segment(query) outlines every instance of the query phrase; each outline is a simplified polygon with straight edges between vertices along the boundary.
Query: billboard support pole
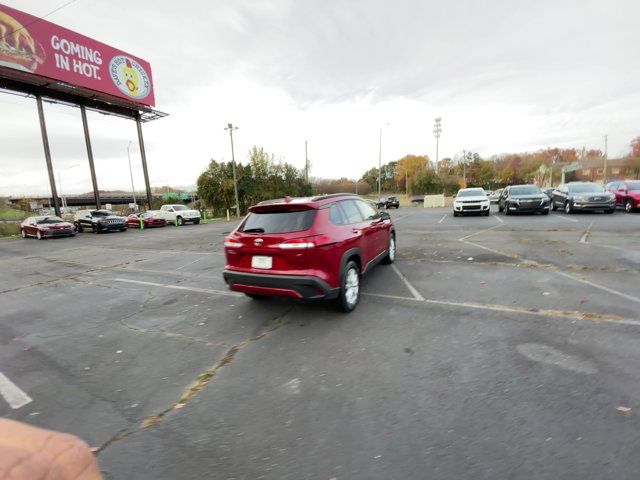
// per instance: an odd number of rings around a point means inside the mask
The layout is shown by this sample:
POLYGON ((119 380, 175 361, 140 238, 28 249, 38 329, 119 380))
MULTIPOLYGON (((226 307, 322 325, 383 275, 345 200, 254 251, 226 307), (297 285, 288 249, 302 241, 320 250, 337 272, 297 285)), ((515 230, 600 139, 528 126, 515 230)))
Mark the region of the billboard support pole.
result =
POLYGON ((47 168, 55 213, 58 217, 61 215, 59 198, 56 188, 54 175, 49 144, 44 114, 42 99, 40 95, 36 96, 36 97, 39 120, 47 168))
POLYGON ((141 119, 140 113, 138 111, 136 114, 136 121, 139 144, 143 170, 145 183, 146 193, 148 205, 148 209, 152 209, 152 196, 149 179, 144 142, 142 130, 141 119))
POLYGON ((85 106, 81 105, 80 107, 82 119, 87 152, 90 170, 94 196, 96 206, 97 210, 101 208, 101 204, 99 194, 93 156, 91 143, 85 106))

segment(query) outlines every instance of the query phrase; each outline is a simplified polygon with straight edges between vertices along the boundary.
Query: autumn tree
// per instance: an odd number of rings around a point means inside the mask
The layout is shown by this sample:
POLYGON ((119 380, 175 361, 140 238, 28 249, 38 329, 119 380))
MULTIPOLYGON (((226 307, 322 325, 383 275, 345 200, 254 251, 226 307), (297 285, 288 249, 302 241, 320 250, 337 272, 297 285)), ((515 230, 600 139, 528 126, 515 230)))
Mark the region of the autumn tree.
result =
POLYGON ((409 180, 409 185, 411 185, 411 180, 416 177, 419 173, 427 170, 429 160, 428 156, 422 156, 409 154, 397 161, 395 181, 399 188, 406 189, 406 181, 409 180))

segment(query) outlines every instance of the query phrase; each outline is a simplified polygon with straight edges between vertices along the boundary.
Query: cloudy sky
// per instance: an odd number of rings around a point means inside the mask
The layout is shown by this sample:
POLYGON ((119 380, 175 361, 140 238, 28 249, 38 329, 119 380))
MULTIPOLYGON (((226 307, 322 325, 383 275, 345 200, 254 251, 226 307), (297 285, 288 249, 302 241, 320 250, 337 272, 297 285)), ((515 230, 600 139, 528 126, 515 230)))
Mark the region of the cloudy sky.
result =
MULTIPOLYGON (((240 127, 235 136, 237 160, 244 161, 252 145, 262 146, 279 158, 300 167, 304 165, 304 140, 308 140, 313 176, 354 178, 378 163, 378 128, 383 127, 383 163, 410 153, 434 155, 433 117, 442 116, 441 156, 454 156, 464 148, 488 155, 553 147, 603 148, 603 134, 609 134, 609 157, 624 155, 631 138, 640 135, 640 30, 638 24, 640 5, 636 0, 473 0, 438 2, 431 0, 182 0, 95 1, 78 0, 50 16, 48 20, 148 60, 152 64, 157 108, 171 116, 143 126, 152 185, 192 185, 210 159, 230 160, 229 138, 223 127, 231 121, 240 127)), ((48 183, 34 100, 1 93, 0 98, 0 195, 46 192, 48 183)), ((134 122, 92 113, 88 114, 100 189, 129 188, 127 145, 133 140, 131 151, 136 189, 143 186, 134 122)), ((54 165, 66 194, 91 190, 79 109, 45 105, 54 165)), ((7 5, 41 16, 64 4, 65 0, 1 0, 7 5)))

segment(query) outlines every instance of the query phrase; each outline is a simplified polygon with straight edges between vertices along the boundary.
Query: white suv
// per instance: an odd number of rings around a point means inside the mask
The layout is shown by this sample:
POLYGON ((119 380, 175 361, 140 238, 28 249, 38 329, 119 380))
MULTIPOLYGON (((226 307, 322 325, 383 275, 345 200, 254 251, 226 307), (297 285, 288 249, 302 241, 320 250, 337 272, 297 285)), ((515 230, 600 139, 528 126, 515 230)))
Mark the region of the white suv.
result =
POLYGON ((196 224, 200 223, 200 211, 190 209, 182 204, 170 204, 168 205, 163 205, 159 211, 153 212, 159 217, 164 219, 168 223, 176 223, 179 225, 189 222, 196 224))
POLYGON ((455 217, 465 213, 476 213, 481 215, 490 216, 490 200, 486 192, 483 188, 465 188, 459 190, 453 202, 453 213, 455 217))

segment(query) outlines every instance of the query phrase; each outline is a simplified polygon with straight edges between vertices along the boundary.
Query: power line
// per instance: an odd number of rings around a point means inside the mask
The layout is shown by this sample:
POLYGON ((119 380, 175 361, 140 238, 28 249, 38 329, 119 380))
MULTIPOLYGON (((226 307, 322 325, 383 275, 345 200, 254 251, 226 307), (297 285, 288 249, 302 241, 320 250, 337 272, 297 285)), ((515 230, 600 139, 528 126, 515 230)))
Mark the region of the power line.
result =
POLYGON ((71 0, 66 3, 44 15, 39 17, 17 29, 7 33, 0 38, 0 40, 4 40, 8 36, 12 35, 20 31, 25 29, 35 23, 46 18, 62 9, 71 4, 77 0, 71 0))

